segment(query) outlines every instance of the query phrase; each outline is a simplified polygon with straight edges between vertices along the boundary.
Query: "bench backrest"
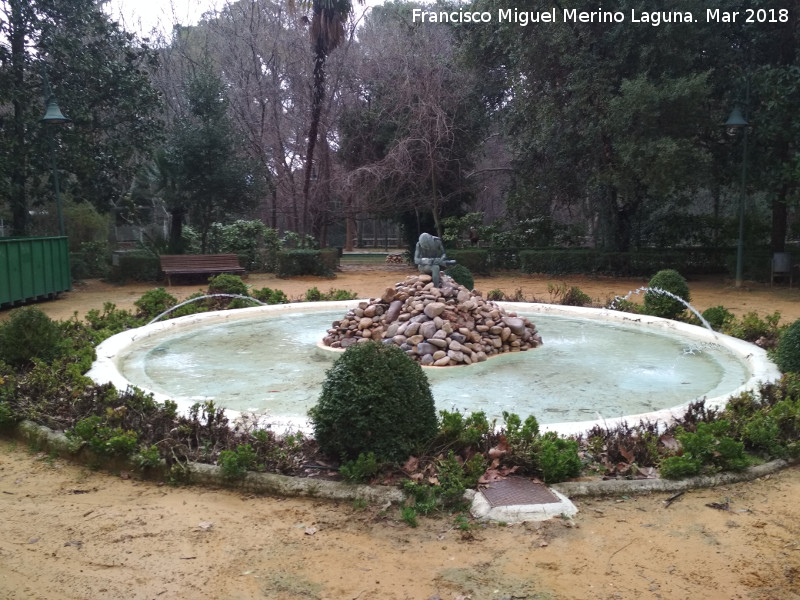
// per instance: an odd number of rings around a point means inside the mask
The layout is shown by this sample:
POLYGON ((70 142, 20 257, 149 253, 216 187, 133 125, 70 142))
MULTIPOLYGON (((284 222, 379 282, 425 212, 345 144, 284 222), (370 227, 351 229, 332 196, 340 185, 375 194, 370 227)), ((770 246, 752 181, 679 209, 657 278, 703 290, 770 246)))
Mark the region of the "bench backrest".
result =
POLYGON ((189 268, 222 268, 241 269, 237 254, 218 254, 216 255, 160 255, 160 261, 163 270, 189 268))

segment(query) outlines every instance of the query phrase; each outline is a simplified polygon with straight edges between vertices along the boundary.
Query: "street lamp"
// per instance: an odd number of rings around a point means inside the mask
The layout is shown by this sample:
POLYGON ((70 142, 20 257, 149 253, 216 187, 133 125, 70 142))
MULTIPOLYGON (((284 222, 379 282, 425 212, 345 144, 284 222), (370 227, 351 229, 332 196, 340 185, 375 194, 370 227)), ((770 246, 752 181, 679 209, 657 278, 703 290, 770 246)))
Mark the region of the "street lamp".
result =
MULTIPOLYGON (((51 166, 59 223, 59 236, 65 236, 65 231, 63 211, 58 176, 54 138, 53 132, 48 132, 48 139, 50 147, 51 159, 51 166)), ((63 115, 50 88, 49 82, 45 72, 43 76, 47 98, 47 103, 45 115, 40 120, 41 123, 58 125, 70 122, 68 118, 63 115)))
POLYGON ((736 276, 735 287, 741 287, 743 278, 743 249, 744 227, 744 220, 746 189, 747 145, 747 140, 748 122, 743 116, 739 108, 735 107, 724 125, 730 130, 743 129, 743 147, 741 177, 741 184, 739 208, 739 228, 736 269, 736 276))

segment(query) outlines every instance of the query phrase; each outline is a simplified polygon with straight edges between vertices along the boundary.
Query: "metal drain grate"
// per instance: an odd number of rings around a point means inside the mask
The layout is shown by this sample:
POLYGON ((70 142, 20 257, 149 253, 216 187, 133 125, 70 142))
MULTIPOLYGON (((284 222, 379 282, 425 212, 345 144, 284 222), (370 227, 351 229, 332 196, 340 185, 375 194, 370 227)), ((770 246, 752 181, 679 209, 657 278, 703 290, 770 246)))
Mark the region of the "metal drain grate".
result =
POLYGON ((481 490, 484 496, 492 507, 504 506, 559 503, 561 500, 557 497, 543 484, 534 482, 528 479, 517 477, 512 477, 493 483, 481 490))

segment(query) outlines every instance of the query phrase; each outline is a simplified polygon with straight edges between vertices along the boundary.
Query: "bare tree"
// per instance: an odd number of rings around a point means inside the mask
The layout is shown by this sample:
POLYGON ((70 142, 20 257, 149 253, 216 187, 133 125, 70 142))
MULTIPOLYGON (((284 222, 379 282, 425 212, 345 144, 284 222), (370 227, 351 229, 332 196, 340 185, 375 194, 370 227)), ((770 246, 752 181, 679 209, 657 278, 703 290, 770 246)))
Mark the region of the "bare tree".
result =
POLYGON ((481 109, 474 97, 474 86, 470 73, 458 65, 450 28, 434 24, 414 25, 394 6, 374 10, 359 36, 359 91, 350 99, 349 148, 345 148, 345 161, 350 150, 350 169, 347 178, 348 188, 363 198, 369 198, 371 212, 381 214, 414 211, 431 212, 438 234, 442 233, 440 218, 446 204, 467 197, 469 190, 466 172, 470 165, 472 153, 480 135, 481 109), (371 153, 363 150, 371 145, 371 153))

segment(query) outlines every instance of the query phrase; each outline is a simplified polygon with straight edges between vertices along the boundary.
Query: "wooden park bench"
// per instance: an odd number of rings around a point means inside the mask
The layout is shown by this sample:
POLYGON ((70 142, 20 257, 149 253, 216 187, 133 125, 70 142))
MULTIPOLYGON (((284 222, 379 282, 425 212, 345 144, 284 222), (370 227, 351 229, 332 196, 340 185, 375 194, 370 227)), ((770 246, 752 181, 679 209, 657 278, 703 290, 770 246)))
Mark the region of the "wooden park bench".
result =
POLYGON ((171 275, 194 275, 239 274, 244 274, 246 270, 239 265, 237 254, 219 254, 213 255, 160 255, 160 261, 161 269, 167 277, 168 285, 171 285, 171 275))

